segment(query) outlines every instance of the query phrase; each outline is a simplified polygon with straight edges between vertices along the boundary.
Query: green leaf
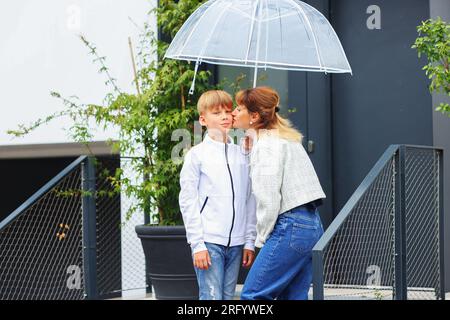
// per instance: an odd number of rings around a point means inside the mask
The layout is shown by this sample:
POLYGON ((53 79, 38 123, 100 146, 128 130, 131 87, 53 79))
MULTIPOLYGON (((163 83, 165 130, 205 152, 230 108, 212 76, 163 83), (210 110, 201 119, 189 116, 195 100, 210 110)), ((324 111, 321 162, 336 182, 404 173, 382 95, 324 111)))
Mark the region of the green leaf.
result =
MULTIPOLYGON (((446 93, 450 93, 450 72, 449 68, 450 54, 450 25, 439 17, 436 19, 429 19, 423 22, 416 28, 419 35, 412 46, 412 48, 417 50, 419 59, 424 55, 427 59, 429 63, 422 68, 430 81, 429 91, 438 93, 442 92, 446 93)), ((435 110, 443 113, 449 115, 450 113, 448 104, 441 103, 435 110)))

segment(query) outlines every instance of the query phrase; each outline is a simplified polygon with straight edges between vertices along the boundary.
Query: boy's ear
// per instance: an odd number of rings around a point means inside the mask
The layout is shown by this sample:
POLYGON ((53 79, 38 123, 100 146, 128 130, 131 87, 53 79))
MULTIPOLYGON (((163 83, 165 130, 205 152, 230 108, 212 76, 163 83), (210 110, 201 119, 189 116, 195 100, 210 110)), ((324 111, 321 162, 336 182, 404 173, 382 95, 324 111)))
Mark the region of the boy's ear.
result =
POLYGON ((199 121, 202 126, 206 126, 206 121, 204 116, 202 115, 199 116, 199 121))

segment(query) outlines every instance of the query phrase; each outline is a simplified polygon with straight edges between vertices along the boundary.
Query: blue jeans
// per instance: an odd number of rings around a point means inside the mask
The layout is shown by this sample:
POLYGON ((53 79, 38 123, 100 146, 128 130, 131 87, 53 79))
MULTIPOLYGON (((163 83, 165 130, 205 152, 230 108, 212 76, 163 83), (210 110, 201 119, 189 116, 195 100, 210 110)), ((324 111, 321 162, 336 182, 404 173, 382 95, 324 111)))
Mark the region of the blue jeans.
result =
POLYGON ((245 281, 241 296, 241 300, 307 300, 312 280, 312 249, 323 233, 323 227, 317 209, 311 211, 303 208, 295 208, 280 215, 271 234, 259 253, 245 281))
POLYGON ((242 257, 243 245, 228 247, 221 245, 210 243, 205 243, 211 259, 211 266, 206 270, 194 268, 196 273, 199 287, 199 300, 232 300, 234 297, 242 257))

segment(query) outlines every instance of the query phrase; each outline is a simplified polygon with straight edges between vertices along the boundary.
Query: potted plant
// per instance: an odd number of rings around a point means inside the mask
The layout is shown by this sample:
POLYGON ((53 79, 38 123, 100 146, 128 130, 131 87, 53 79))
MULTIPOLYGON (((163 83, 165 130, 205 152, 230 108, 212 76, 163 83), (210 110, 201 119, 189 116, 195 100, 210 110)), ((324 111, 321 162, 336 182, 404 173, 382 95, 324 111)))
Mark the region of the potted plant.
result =
MULTIPOLYGON (((9 135, 22 136, 39 127, 57 118, 65 116, 70 117, 73 123, 69 132, 74 141, 88 144, 93 137, 89 124, 93 119, 100 128, 116 127, 118 131, 118 138, 109 142, 114 150, 118 151, 121 156, 132 156, 129 167, 137 176, 142 177, 138 183, 123 175, 123 170, 119 169, 109 175, 108 179, 116 192, 125 194, 138 200, 127 212, 128 217, 137 212, 144 212, 147 216, 148 225, 137 226, 136 231, 142 242, 146 259, 147 271, 155 291, 156 299, 197 299, 198 289, 189 246, 186 240, 184 227, 178 204, 179 184, 179 173, 181 169, 183 151, 191 146, 191 137, 178 149, 180 142, 172 138, 175 131, 194 132, 194 121, 197 117, 196 102, 200 94, 206 90, 216 88, 210 82, 211 71, 201 70, 197 73, 196 88, 194 95, 187 95, 194 75, 194 66, 184 61, 163 60, 164 53, 170 43, 157 37, 147 22, 141 37, 136 57, 135 78, 136 93, 125 93, 119 88, 106 65, 105 58, 98 53, 95 45, 82 36, 79 37, 89 49, 100 67, 99 71, 107 77, 106 85, 111 89, 104 101, 104 105, 92 104, 82 104, 74 97, 67 98, 56 92, 50 94, 61 100, 65 107, 63 111, 50 115, 27 126, 22 125, 16 130, 9 130, 9 135), (174 150, 179 152, 174 157, 174 150)), ((159 29, 164 39, 173 37, 190 14, 205 1, 183 0, 161 0, 158 7, 152 10, 149 14, 156 14, 159 29)))

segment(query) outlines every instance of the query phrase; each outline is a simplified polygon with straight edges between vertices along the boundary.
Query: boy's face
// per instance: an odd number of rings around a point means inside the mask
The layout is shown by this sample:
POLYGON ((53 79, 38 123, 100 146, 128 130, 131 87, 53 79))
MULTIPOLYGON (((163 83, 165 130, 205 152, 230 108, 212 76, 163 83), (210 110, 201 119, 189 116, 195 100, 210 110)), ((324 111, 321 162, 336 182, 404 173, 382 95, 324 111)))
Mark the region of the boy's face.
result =
POLYGON ((231 128, 232 124, 232 109, 225 106, 216 106, 209 109, 202 113, 199 118, 200 123, 202 126, 206 126, 209 130, 214 129, 226 134, 231 128))

